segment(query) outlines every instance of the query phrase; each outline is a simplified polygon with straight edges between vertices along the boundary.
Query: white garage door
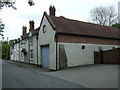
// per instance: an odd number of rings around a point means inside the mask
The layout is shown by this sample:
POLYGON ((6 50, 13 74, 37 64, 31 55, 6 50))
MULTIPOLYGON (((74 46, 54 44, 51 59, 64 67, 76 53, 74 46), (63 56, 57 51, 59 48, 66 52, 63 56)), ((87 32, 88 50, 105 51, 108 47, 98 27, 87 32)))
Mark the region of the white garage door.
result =
POLYGON ((41 46, 42 59, 42 67, 50 69, 49 68, 50 63, 49 52, 49 46, 43 46, 42 48, 41 46))

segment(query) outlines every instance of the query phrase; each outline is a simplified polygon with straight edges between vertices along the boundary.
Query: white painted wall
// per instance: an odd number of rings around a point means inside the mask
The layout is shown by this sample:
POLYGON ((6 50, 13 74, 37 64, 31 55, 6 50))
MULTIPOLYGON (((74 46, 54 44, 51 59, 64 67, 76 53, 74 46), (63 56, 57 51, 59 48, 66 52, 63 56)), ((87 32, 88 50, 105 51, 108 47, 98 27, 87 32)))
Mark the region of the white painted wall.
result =
POLYGON ((54 41, 55 32, 53 30, 51 26, 47 20, 45 16, 44 15, 43 21, 41 27, 39 31, 39 40, 38 38, 39 42, 39 51, 38 49, 39 55, 38 53, 39 57, 39 63, 41 66, 41 60, 42 62, 41 55, 41 46, 46 45, 50 44, 49 45, 50 51, 50 69, 56 70, 56 43, 54 41), (47 30, 46 33, 43 33, 43 25, 46 25, 47 30))
POLYGON ((33 43, 31 44, 30 45, 30 49, 33 49, 33 59, 30 58, 30 63, 35 64, 37 64, 37 42, 36 35, 35 35, 31 37, 33 38, 33 39, 33 43))
POLYGON ((28 39, 23 39, 25 40, 21 40, 20 49, 20 60, 21 62, 25 62, 24 59, 24 55, 25 54, 21 53, 21 51, 24 47, 28 53, 28 39))
POLYGON ((18 41, 16 48, 17 46, 16 51, 17 49, 17 61, 21 60, 20 59, 20 43, 18 41))
POLYGON ((14 44, 14 51, 13 60, 15 60, 16 62, 17 58, 17 53, 16 55, 17 52, 16 47, 17 49, 17 44, 14 44))
POLYGON ((11 56, 11 60, 18 61, 19 61, 20 57, 19 59, 20 52, 19 48, 20 50, 19 44, 21 43, 15 43, 13 47, 14 47, 13 50, 11 46, 11 52, 12 52, 11 56))
POLYGON ((10 46, 10 60, 13 60, 14 48, 13 47, 15 46, 10 46))
POLYGON ((80 43, 82 44, 76 43, 58 43, 60 44, 64 44, 66 54, 67 58, 68 67, 78 66, 79 65, 94 64, 94 51, 99 51, 99 47, 102 47, 104 51, 105 50, 108 50, 113 48, 113 46, 116 48, 119 46, 113 45, 106 45, 92 44, 84 44, 80 43), (83 51, 82 49, 82 45, 85 45, 85 49, 83 51))
POLYGON ((24 40, 21 40, 20 45, 20 61, 23 62, 24 62, 24 59, 22 51, 21 53, 22 49, 26 46, 22 43, 24 43, 24 40))
MULTIPOLYGON (((29 50, 28 52, 28 39, 23 40, 25 41, 25 48, 27 52, 28 55, 29 50)), ((29 59, 27 55, 27 60, 29 59)))

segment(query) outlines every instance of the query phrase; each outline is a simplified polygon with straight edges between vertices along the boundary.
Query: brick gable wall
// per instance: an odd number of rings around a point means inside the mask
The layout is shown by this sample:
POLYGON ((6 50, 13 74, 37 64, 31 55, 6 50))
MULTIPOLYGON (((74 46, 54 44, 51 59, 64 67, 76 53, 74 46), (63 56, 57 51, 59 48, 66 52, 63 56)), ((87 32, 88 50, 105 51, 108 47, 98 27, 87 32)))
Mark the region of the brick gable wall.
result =
POLYGON ((93 37, 82 36, 70 35, 62 34, 58 34, 57 37, 57 42, 71 43, 82 43, 95 44, 99 44, 112 45, 120 45, 120 40, 110 39, 101 38, 93 37))

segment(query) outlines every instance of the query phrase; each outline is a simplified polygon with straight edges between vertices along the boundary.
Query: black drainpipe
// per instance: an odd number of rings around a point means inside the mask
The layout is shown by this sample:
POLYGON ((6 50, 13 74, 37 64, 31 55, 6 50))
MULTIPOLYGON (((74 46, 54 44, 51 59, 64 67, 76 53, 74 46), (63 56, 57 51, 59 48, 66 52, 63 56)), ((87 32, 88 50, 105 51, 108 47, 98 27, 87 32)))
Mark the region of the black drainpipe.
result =
POLYGON ((57 54, 58 55, 57 51, 59 50, 57 50, 58 44, 57 37, 57 33, 55 34, 56 42, 56 72, 58 69, 57 68, 58 64, 57 66, 58 59, 57 56, 58 58, 57 54))

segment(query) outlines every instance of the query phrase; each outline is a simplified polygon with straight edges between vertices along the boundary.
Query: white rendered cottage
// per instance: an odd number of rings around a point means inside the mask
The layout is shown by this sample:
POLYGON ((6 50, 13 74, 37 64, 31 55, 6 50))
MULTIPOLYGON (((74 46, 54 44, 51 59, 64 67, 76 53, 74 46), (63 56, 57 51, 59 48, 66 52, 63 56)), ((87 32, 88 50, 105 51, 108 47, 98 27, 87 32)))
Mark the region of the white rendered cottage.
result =
POLYGON ((12 54, 11 55, 11 59, 14 60, 22 62, 40 65, 44 68, 55 70, 63 69, 67 67, 72 67, 82 65, 94 64, 94 59, 95 53, 93 52, 102 50, 104 51, 119 47, 120 41, 118 30, 117 28, 113 28, 111 27, 98 25, 70 19, 68 19, 62 16, 58 17, 55 16, 55 11, 56 11, 54 6, 50 6, 49 11, 49 15, 45 12, 44 12, 40 25, 41 26, 36 29, 34 29, 34 21, 30 21, 30 28, 28 34, 27 32, 27 28, 25 27, 23 27, 23 33, 21 37, 20 41, 13 44, 13 49, 11 50, 12 54))
POLYGON ((38 36, 39 34, 38 33, 39 27, 35 29, 34 28, 34 21, 30 21, 29 24, 30 24, 29 35, 29 47, 28 45, 29 51, 29 63, 33 64, 37 64, 38 65, 39 64, 38 57, 38 36))
POLYGON ((49 11, 50 14, 49 15, 45 12, 44 12, 40 25, 39 35, 38 50, 38 54, 40 65, 44 68, 55 70, 64 69, 62 68, 77 66, 81 65, 94 64, 94 52, 96 51, 103 50, 103 51, 119 47, 118 44, 120 42, 120 38, 118 38, 118 30, 119 29, 106 26, 103 26, 95 24, 88 23, 70 19, 68 19, 62 16, 60 17, 56 17, 55 14, 55 7, 50 6, 49 11))
POLYGON ((22 34, 20 39, 14 42, 12 46, 11 47, 11 60, 13 60, 27 63, 36 64, 38 65, 38 33, 39 27, 35 29, 34 28, 34 21, 30 21, 29 23, 30 27, 28 34, 27 31, 27 27, 25 26, 22 27, 22 34))
POLYGON ((23 33, 21 37, 21 49, 20 47, 22 54, 21 52, 21 56, 20 60, 27 63, 36 64, 38 65, 38 33, 39 27, 35 29, 34 28, 34 21, 33 20, 29 22, 29 26, 30 26, 28 34, 27 32, 27 28, 25 27, 23 27, 23 32, 22 30, 23 33))
POLYGON ((16 38, 13 44, 10 48, 10 50, 11 60, 18 61, 19 61, 20 55, 20 39, 18 38, 17 40, 16 38))
POLYGON ((28 42, 29 34, 27 32, 27 27, 25 26, 24 25, 22 29, 23 31, 22 32, 20 44, 20 52, 21 50, 20 59, 21 62, 29 63, 29 49, 28 51, 29 47, 28 49, 29 44, 28 46, 29 43, 28 42))

